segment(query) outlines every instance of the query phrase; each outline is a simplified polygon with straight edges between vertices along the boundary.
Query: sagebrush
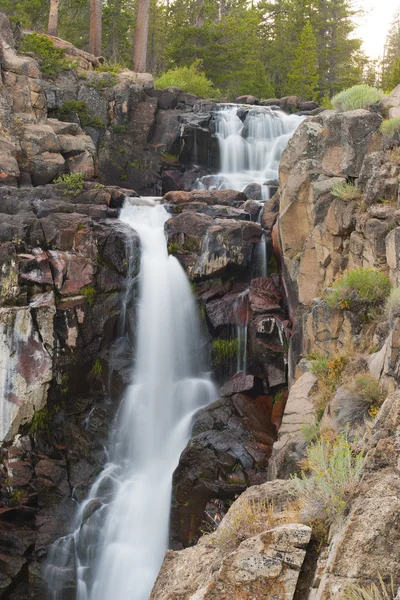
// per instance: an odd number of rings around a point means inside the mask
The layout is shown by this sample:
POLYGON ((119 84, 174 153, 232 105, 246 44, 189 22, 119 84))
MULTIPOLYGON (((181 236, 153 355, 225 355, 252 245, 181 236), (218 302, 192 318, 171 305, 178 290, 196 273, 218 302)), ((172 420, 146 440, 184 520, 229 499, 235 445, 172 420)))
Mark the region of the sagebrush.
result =
POLYGON ((327 523, 331 523, 346 509, 348 496, 352 493, 360 480, 364 459, 362 453, 354 454, 345 432, 332 441, 323 437, 307 447, 305 458, 302 462, 302 468, 301 475, 292 477, 293 492, 297 497, 299 502, 301 514, 306 523, 321 520, 327 523))
POLYGON ((396 594, 393 582, 393 579, 390 584, 385 584, 382 578, 379 575, 379 584, 373 583, 373 584, 364 586, 356 584, 349 584, 341 595, 339 600, 395 600, 396 594))
POLYGON ((374 87, 364 84, 357 85, 343 91, 333 97, 331 101, 333 108, 345 111, 360 109, 366 109, 373 105, 378 104, 386 97, 383 91, 374 87))
POLYGON ((352 183, 346 182, 338 182, 332 187, 331 191, 332 195, 341 199, 345 201, 358 200, 361 196, 361 190, 357 186, 352 183))

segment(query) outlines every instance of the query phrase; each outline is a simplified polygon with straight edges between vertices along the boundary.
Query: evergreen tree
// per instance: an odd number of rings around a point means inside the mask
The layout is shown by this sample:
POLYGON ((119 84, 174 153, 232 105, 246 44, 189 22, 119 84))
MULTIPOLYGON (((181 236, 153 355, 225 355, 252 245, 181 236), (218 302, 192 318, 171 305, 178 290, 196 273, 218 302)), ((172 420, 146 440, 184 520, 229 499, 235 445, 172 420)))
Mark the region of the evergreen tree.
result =
POLYGON ((293 67, 289 75, 289 86, 292 94, 295 94, 306 100, 316 99, 318 93, 317 89, 319 77, 318 71, 317 50, 316 40, 311 23, 307 22, 301 33, 300 42, 296 51, 296 58, 293 64, 293 67))
POLYGON ((384 50, 384 55, 382 63, 382 84, 385 90, 391 91, 396 85, 400 83, 399 76, 400 43, 400 9, 395 12, 388 34, 386 38, 384 50))

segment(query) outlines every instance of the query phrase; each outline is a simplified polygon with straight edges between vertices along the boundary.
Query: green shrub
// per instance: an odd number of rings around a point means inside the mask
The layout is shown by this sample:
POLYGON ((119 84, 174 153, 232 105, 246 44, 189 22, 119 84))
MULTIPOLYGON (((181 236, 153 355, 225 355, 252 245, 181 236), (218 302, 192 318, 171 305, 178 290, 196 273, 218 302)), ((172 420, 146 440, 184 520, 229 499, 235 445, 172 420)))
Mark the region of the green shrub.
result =
POLYGON ((359 199, 361 195, 361 191, 357 186, 352 183, 346 182, 338 182, 332 187, 331 192, 332 195, 345 201, 355 200, 359 199))
POLYGON ((346 507, 348 495, 353 491, 360 479, 364 458, 362 454, 354 455, 345 433, 336 438, 334 442, 321 438, 306 448, 306 456, 302 464, 303 468, 300 477, 296 476, 292 477, 293 493, 298 497, 301 513, 306 522, 311 522, 321 520, 328 523, 332 523, 338 515, 342 514, 346 507))
POLYGON ((380 126, 380 130, 386 139, 394 135, 395 133, 400 132, 400 117, 395 117, 397 118, 393 118, 386 120, 383 121, 380 126))
POLYGON ((215 365, 220 366, 228 361, 232 360, 236 356, 238 352, 238 339, 231 339, 219 338, 213 341, 213 353, 214 361, 215 365))
POLYGON ((333 97, 331 102, 334 109, 339 109, 345 111, 360 109, 366 109, 373 105, 381 102, 385 96, 384 92, 374 87, 369 86, 365 84, 357 85, 341 92, 333 97))
MULTIPOLYGON (((367 268, 357 268, 347 273, 334 283, 332 287, 327 294, 327 302, 329 306, 333 308, 348 309, 364 309, 368 311, 373 308, 382 306, 390 292, 391 286, 388 276, 376 270, 367 268)), ((369 312, 365 313, 366 318, 370 317, 369 312)))
POLYGON ((125 134, 127 131, 127 126, 125 125, 115 125, 111 127, 113 133, 120 134, 125 134))
POLYGON ((99 90, 112 87, 118 83, 118 79, 115 74, 103 72, 103 74, 99 76, 92 76, 87 78, 87 86, 99 90))
POLYGON ((65 53, 63 49, 56 48, 53 42, 46 36, 34 33, 23 35, 19 48, 20 52, 28 55, 32 55, 38 62, 43 75, 51 78, 55 77, 65 70, 71 68, 71 64, 65 57, 65 53))
POLYGON ((77 117, 78 117, 82 127, 91 127, 97 129, 103 129, 104 125, 100 117, 94 115, 89 112, 88 106, 85 101, 78 101, 72 100, 64 103, 57 111, 57 116, 60 121, 70 121, 77 117))
POLYGON ((97 67, 96 67, 94 71, 100 73, 108 73, 116 75, 117 74, 121 72, 124 68, 123 66, 117 63, 105 63, 97 67))
POLYGON ((395 600, 396 594, 394 587, 393 580, 387 586, 379 575, 379 585, 374 583, 368 586, 361 586, 357 584, 349 584, 340 596, 340 600, 395 600))
POLYGON ((196 60, 192 65, 183 67, 178 67, 170 70, 155 79, 155 89, 163 89, 169 87, 177 87, 186 92, 191 93, 203 98, 218 98, 220 94, 219 90, 215 88, 212 82, 206 77, 205 73, 201 70, 202 64, 200 60, 196 60))
POLYGON ((385 314, 388 320, 392 323, 396 317, 400 316, 400 286, 392 289, 386 301, 385 308, 385 314))
POLYGON ((69 174, 64 174, 54 180, 54 183, 59 184, 59 183, 64 184, 68 196, 73 197, 77 196, 83 191, 84 183, 84 173, 78 172, 73 172, 69 174))

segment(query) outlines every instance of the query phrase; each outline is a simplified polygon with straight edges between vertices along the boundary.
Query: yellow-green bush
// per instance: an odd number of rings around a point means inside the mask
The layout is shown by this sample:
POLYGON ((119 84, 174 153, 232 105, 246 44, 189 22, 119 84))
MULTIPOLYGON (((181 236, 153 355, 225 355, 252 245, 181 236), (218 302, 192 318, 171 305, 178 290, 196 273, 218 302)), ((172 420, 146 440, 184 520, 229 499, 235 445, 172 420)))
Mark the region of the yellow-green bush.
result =
POLYGON ((383 305, 390 292, 391 286, 388 276, 380 271, 368 268, 358 268, 348 272, 333 284, 331 289, 327 293, 327 302, 330 307, 334 308, 354 310, 358 309, 366 311, 364 317, 369 318, 369 310, 383 305))
POLYGON ((155 79, 155 89, 163 89, 169 87, 176 87, 181 89, 186 92, 191 93, 203 98, 218 98, 220 94, 219 90, 215 88, 212 82, 206 77, 205 73, 201 70, 202 64, 200 60, 196 60, 192 65, 183 67, 177 67, 169 70, 159 77, 155 79))
POLYGON ((383 91, 365 84, 357 85, 343 91, 333 97, 331 102, 334 109, 339 109, 345 111, 360 109, 366 109, 375 104, 379 104, 384 99, 385 95, 383 91))
POLYGON ((396 117, 391 119, 385 120, 381 123, 380 128, 380 130, 384 136, 385 137, 387 138, 393 136, 395 133, 400 132, 400 117, 396 117))

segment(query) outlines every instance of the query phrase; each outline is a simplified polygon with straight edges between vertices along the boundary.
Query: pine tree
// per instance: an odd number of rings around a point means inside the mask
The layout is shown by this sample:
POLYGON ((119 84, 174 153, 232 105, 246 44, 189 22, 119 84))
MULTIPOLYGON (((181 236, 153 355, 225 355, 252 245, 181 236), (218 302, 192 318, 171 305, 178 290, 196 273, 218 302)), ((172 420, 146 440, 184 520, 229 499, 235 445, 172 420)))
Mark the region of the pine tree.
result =
POLYGON ((149 22, 150 4, 150 0, 138 0, 138 11, 134 39, 133 62, 133 70, 137 72, 145 72, 147 64, 147 55, 148 33, 149 22))
POLYGON ((101 56, 102 38, 102 0, 90 0, 90 25, 89 48, 89 52, 97 56, 101 56))
POLYGON ((386 38, 384 50, 384 55, 382 63, 382 84, 384 88, 389 91, 393 89, 400 82, 398 77, 399 73, 400 47, 400 9, 395 12, 388 34, 386 38))
POLYGON ((48 34, 50 35, 57 36, 58 30, 58 20, 59 4, 59 0, 50 0, 49 22, 48 25, 48 34))
POLYGON ((289 75, 289 84, 291 93, 299 96, 303 99, 308 100, 315 99, 318 93, 317 89, 319 77, 318 71, 317 50, 316 40, 311 23, 307 22, 301 33, 300 40, 296 53, 296 59, 293 64, 293 67, 289 75))

